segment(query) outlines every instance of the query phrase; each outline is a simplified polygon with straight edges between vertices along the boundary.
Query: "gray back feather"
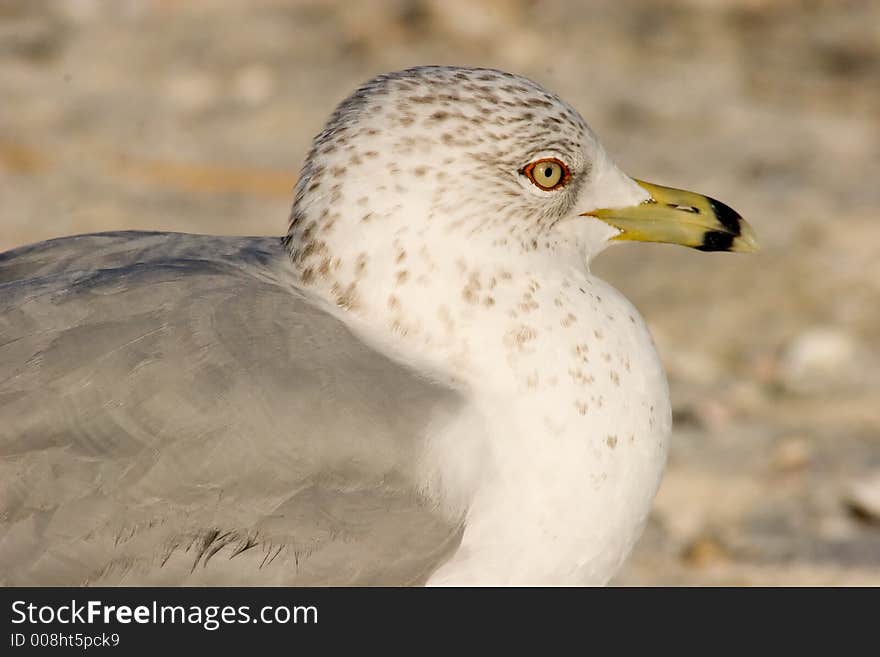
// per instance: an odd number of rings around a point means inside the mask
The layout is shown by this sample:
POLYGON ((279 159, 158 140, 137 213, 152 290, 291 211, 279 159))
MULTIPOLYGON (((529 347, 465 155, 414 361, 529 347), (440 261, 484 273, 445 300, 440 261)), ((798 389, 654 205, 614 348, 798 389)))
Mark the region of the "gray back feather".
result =
POLYGON ((81 236, 52 241, 0 254, 0 582, 7 584, 400 584, 423 582, 460 541, 461 527, 446 520, 419 495, 413 473, 427 419, 453 415, 461 403, 457 394, 421 377, 357 340, 341 322, 314 306, 275 274, 286 255, 278 238, 234 238, 128 232, 81 236))

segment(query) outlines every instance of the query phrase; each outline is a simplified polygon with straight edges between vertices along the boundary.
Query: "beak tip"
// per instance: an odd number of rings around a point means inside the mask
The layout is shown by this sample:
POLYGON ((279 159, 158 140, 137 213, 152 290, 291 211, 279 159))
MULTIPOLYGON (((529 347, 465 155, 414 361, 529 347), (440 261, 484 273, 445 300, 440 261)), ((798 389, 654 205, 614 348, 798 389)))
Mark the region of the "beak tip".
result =
POLYGON ((731 251, 742 253, 756 253, 760 251, 760 247, 755 233, 751 226, 744 220, 740 217, 740 226, 739 224, 740 233, 733 242, 731 251))

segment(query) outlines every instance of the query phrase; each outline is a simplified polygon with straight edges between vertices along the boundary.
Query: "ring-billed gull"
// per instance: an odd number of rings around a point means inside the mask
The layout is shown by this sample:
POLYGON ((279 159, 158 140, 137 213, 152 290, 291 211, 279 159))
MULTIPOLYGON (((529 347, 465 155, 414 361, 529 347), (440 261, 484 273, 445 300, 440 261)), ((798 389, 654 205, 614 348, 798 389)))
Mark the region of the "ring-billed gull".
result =
POLYGON ((640 533, 665 465, 671 422, 667 383, 648 331, 633 305, 589 270, 590 259, 615 240, 672 242, 705 250, 748 251, 756 246, 750 227, 730 208, 705 196, 635 181, 616 168, 576 110, 529 79, 490 69, 422 67, 376 77, 340 104, 316 139, 298 180, 288 233, 283 239, 130 232, 75 236, 24 247, 0 255, 0 523, 0 579, 7 584, 589 584, 606 582, 620 566, 640 533))

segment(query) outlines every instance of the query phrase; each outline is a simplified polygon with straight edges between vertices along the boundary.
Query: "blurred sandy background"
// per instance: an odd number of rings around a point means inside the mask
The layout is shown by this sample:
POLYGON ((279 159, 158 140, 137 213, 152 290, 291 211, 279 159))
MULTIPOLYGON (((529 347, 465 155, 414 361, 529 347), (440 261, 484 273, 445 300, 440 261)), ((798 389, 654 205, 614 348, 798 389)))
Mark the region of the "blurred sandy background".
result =
POLYGON ((576 105, 626 172, 641 178, 709 193, 737 208, 757 229, 764 250, 755 257, 703 254, 673 247, 625 245, 603 255, 596 267, 638 305, 652 328, 671 381, 676 425, 670 464, 650 525, 618 584, 780 584, 880 583, 880 52, 880 2, 839 0, 565 1, 390 0, 360 3, 338 1, 0 0, 0 250, 69 233, 131 228, 236 234, 283 234, 295 176, 308 144, 334 105, 365 79, 383 71, 434 63, 492 66, 531 76, 576 105))

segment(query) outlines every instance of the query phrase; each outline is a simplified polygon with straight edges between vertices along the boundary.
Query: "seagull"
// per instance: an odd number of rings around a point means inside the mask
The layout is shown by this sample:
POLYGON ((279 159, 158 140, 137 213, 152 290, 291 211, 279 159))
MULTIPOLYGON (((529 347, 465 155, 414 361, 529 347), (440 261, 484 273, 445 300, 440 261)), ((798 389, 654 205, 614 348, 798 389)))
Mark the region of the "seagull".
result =
POLYGON ((640 535, 664 470, 672 425, 667 381, 647 327, 630 301, 590 271, 590 260, 613 242, 669 242, 706 251, 754 251, 757 243, 751 227, 727 205, 705 196, 632 179, 616 167, 576 109, 528 78, 492 69, 427 66, 377 76, 340 103, 315 139, 301 171, 285 237, 233 237, 130 231, 70 236, 0 253, 0 584, 13 585, 602 585, 617 572, 640 535))

